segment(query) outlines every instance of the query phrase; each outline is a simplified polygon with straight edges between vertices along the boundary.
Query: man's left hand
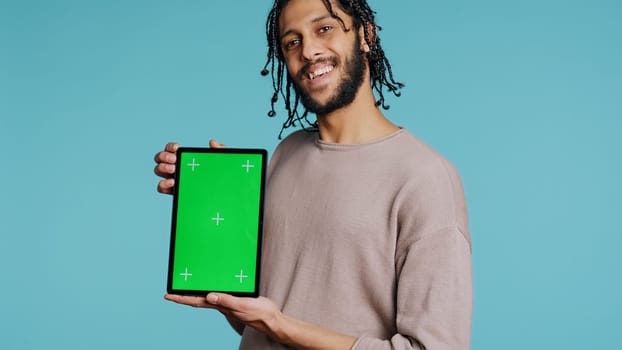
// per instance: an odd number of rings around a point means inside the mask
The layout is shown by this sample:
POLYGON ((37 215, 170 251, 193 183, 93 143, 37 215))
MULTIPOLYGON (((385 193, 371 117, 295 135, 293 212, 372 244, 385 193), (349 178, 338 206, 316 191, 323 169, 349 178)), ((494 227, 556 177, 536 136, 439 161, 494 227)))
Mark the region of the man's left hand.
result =
POLYGON ((216 309, 228 317, 231 317, 257 330, 270 336, 275 337, 275 328, 282 315, 276 304, 266 297, 248 298, 235 297, 231 295, 222 293, 209 293, 206 297, 194 296, 185 296, 170 294, 165 295, 165 299, 181 304, 202 308, 216 309))

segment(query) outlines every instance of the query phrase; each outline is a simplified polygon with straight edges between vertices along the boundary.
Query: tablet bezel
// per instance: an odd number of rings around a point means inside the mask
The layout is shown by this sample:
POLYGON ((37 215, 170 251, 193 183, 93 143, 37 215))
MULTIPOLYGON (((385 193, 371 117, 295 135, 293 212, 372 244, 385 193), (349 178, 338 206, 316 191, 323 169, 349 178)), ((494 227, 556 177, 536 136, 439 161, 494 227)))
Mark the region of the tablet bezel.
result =
POLYGON ((267 165, 267 151, 263 149, 227 148, 182 147, 176 151, 177 158, 175 174, 174 176, 175 182, 173 193, 173 200, 170 243, 169 254, 169 261, 167 281, 167 293, 172 294, 198 296, 203 296, 211 292, 219 292, 241 297, 257 297, 259 293, 259 289, 261 266, 261 259, 263 232, 263 219, 265 188, 267 165), (197 290, 175 289, 173 287, 176 235, 178 206, 180 166, 182 153, 206 153, 229 154, 244 154, 261 155, 261 177, 258 220, 257 245, 255 272, 255 283, 253 292, 245 292, 221 290, 197 290))

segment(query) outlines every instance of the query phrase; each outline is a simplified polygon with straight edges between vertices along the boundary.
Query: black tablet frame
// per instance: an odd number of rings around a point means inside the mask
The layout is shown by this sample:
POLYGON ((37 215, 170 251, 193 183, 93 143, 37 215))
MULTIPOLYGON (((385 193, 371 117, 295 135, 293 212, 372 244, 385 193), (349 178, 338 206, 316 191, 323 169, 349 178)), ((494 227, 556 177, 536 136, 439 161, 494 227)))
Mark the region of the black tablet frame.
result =
POLYGON ((175 181, 175 185, 173 191, 173 199, 170 242, 169 258, 167 282, 167 293, 172 294, 198 296, 204 296, 211 292, 227 293, 228 294, 241 297, 258 297, 259 292, 261 265, 261 259, 263 236, 263 225, 267 163, 268 154, 265 149, 245 148, 216 148, 194 147, 179 147, 176 153, 177 157, 176 168, 174 177, 175 181), (175 242, 176 237, 179 179, 181 154, 185 152, 190 153, 213 153, 236 154, 246 154, 261 155, 262 162, 261 175, 260 194, 257 249, 255 272, 255 284, 253 292, 243 292, 220 290, 191 290, 173 289, 172 283, 174 274, 175 242))

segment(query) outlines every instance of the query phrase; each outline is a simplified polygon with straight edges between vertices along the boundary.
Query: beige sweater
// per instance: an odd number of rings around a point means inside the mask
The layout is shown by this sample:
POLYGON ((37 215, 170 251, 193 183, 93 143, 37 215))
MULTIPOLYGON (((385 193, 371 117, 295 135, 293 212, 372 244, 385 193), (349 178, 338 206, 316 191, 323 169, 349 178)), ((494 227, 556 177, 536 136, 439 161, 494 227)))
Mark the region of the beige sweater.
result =
MULTIPOLYGON (((266 197, 263 257, 260 294, 273 300, 286 315, 358 338, 354 350, 377 349, 468 349, 471 329, 472 298, 471 251, 465 201, 459 175, 450 163, 406 130, 401 130, 378 141, 360 145, 329 144, 319 140, 317 133, 300 131, 291 135, 279 145, 270 163, 266 197)), ((240 350, 282 349, 286 348, 247 326, 244 330, 240 350)))

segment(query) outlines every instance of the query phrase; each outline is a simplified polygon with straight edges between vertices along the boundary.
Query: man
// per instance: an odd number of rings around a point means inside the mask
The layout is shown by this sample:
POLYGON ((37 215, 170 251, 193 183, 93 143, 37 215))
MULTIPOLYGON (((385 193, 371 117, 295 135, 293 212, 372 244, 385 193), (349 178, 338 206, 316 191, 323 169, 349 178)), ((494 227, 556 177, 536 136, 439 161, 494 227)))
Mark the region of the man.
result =
MULTIPOLYGON (((265 209, 262 278, 259 299, 239 298, 214 292, 204 297, 167 295, 166 299, 191 306, 217 309, 225 315, 235 329, 242 334, 241 349, 469 349, 472 298, 470 244, 464 195, 458 174, 446 160, 409 133, 388 120, 378 107, 384 105, 383 86, 396 94, 401 85, 393 80, 389 65, 380 46, 373 12, 364 0, 277 0, 268 18, 269 65, 275 82, 274 105, 279 95, 284 97, 288 114, 284 128, 306 119, 306 113, 298 114, 298 101, 317 117, 317 131, 296 131, 277 147, 269 166, 265 209), (381 96, 377 103, 373 90, 381 96)), ((165 178, 158 184, 158 192, 172 193, 176 143, 171 143, 156 155, 156 174, 165 178)), ((210 147, 224 147, 211 140, 210 147)))

